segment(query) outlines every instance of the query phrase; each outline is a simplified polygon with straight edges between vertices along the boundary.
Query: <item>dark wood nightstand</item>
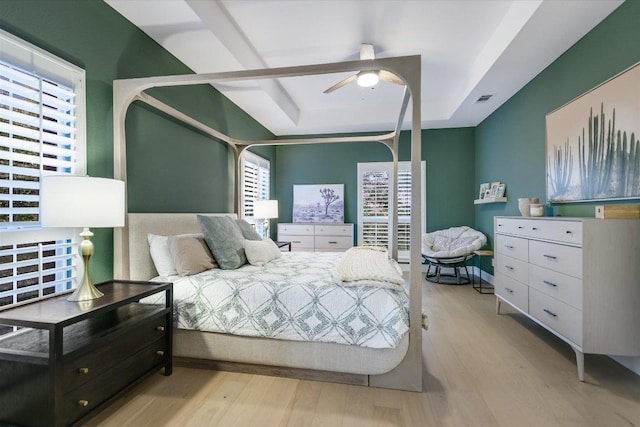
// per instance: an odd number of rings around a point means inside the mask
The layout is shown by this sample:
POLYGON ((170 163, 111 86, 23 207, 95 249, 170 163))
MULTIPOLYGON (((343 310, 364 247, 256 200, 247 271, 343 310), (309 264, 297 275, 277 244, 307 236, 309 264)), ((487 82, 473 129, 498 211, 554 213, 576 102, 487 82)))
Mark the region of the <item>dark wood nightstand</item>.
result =
POLYGON ((105 296, 94 300, 75 302, 66 301, 67 294, 13 308, 0 312, 0 325, 22 327, 16 331, 0 336, 0 425, 5 423, 32 426, 55 426, 80 425, 126 390, 147 376, 164 368, 164 375, 172 375, 172 311, 173 289, 171 283, 120 281, 114 280, 97 285, 105 296), (165 304, 157 305, 137 303, 143 298, 161 292, 165 293, 165 304))
POLYGON ((288 251, 291 252, 291 246, 292 242, 290 241, 276 241, 274 242, 277 246, 277 247, 282 249, 283 248, 288 247, 288 251))

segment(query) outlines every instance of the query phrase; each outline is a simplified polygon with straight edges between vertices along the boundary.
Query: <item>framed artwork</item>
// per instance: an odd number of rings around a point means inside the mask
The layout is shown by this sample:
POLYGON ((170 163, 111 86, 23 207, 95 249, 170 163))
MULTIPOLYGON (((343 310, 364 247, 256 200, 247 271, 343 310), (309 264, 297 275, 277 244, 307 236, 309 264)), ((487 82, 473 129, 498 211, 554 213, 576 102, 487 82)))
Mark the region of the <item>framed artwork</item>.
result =
POLYGON ((555 203, 584 201, 640 198, 640 62, 556 110, 546 115, 546 154, 547 200, 555 203))
POLYGON ((495 198, 496 197, 504 197, 506 189, 506 184, 502 183, 501 182, 498 186, 496 194, 495 198))
POLYGON ((493 182, 491 183, 490 192, 490 197, 497 197, 498 187, 499 189, 500 182, 493 182))
POLYGON ((484 199, 486 191, 490 189, 490 183, 482 183, 480 186, 479 195, 478 199, 484 199))
POLYGON ((293 222, 316 223, 344 223, 344 184, 320 184, 316 185, 293 185, 293 222))

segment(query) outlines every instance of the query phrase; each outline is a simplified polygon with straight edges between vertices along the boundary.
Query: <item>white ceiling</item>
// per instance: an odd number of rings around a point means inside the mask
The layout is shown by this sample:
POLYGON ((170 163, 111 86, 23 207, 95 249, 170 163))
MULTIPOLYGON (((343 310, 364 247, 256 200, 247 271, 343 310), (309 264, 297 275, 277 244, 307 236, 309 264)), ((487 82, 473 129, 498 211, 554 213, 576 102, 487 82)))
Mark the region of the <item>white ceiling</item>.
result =
MULTIPOLYGON (((464 127, 477 125, 620 5, 622 0, 267 0, 104 0, 112 7, 197 73, 245 70, 348 61, 358 59, 360 43, 373 43, 378 58, 421 54, 422 70, 422 128, 464 127), (485 94, 494 95, 486 103, 477 103, 476 99, 485 94)), ((361 88, 354 82, 330 94, 322 92, 350 74, 327 75, 215 85, 221 92, 276 135, 293 135, 392 130, 397 120, 402 94, 401 86, 383 81, 373 88, 361 88)))

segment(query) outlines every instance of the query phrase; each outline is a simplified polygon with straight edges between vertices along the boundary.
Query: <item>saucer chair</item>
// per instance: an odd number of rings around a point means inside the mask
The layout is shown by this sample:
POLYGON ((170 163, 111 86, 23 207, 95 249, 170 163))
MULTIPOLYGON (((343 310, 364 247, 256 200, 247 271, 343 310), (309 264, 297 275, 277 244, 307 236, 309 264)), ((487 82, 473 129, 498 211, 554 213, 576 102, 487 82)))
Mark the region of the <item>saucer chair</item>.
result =
POLYGON ((426 280, 437 283, 444 283, 451 284, 451 281, 443 281, 443 278, 455 278, 455 284, 467 284, 471 281, 467 267, 467 262, 475 256, 474 252, 483 247, 487 243, 487 238, 483 233, 466 226, 459 226, 424 234, 422 235, 421 250, 424 261, 428 265, 427 269, 426 280), (453 274, 445 274, 441 272, 443 268, 453 269, 453 274), (464 268, 466 278, 462 277, 460 269, 464 268), (433 266, 434 271, 430 272, 433 266))

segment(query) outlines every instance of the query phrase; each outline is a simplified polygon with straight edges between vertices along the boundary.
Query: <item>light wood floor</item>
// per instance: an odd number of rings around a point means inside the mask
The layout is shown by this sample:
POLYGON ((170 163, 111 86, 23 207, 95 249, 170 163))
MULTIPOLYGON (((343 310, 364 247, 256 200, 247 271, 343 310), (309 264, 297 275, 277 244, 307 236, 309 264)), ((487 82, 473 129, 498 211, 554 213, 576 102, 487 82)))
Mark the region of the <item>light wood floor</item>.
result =
POLYGON ((570 347, 503 304, 505 315, 494 315, 495 301, 493 295, 480 295, 469 286, 439 285, 425 282, 423 289, 423 306, 430 319, 430 328, 424 335, 424 393, 415 393, 254 375, 181 368, 175 368, 172 376, 154 375, 103 411, 90 422, 90 426, 362 426, 542 426, 546 427, 581 426, 640 426, 640 378, 606 356, 585 355, 585 383, 578 382, 574 354, 570 347))

